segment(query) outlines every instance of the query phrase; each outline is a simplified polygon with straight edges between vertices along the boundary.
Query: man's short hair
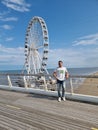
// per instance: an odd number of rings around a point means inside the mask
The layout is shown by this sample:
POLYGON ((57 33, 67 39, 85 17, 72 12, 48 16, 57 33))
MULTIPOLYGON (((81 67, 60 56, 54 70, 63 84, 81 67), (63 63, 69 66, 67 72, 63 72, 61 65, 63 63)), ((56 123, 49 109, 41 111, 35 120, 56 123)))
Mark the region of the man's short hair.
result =
POLYGON ((59 62, 63 63, 63 61, 59 60, 58 63, 61 63, 59 62))

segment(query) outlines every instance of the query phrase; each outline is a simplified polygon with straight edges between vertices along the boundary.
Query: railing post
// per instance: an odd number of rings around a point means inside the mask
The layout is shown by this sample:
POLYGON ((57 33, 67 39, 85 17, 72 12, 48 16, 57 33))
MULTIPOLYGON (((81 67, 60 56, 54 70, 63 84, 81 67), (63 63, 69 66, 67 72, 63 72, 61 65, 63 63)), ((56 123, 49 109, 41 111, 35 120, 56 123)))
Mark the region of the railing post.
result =
POLYGON ((7 76, 9 87, 12 87, 12 83, 9 75, 7 75, 7 76))
POLYGON ((45 90, 49 90, 47 89, 47 85, 45 77, 46 76, 42 77, 43 79, 44 84, 45 88, 45 90))
POLYGON ((23 77, 25 88, 28 88, 27 82, 25 76, 23 76, 23 77))
POLYGON ((72 82, 72 78, 70 78, 70 82, 71 90, 71 94, 73 94, 73 87, 72 82))

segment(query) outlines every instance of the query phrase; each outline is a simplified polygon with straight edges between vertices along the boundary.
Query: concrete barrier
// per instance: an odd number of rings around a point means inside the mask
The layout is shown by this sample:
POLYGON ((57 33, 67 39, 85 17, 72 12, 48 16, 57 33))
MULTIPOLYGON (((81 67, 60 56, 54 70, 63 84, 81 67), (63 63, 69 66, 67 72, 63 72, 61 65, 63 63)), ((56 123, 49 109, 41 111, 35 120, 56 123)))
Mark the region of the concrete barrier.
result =
MULTIPOLYGON (((13 90, 18 92, 31 93, 44 95, 49 96, 57 97, 58 95, 57 96, 57 91, 51 91, 40 89, 29 88, 17 87, 13 86, 11 87, 3 85, 0 85, 0 89, 6 90, 10 90, 13 91, 13 90)), ((78 94, 76 94, 72 93, 74 94, 68 93, 66 91, 66 93, 65 97, 66 95, 66 99, 78 101, 86 102, 90 103, 94 103, 98 104, 98 96, 93 96, 78 94)))

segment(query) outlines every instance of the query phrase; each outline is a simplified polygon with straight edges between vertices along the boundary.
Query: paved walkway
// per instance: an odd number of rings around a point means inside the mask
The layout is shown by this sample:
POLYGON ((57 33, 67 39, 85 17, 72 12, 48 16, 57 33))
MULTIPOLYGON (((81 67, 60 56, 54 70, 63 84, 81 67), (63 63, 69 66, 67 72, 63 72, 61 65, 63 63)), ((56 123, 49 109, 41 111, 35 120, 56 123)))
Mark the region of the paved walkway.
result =
POLYGON ((52 97, 42 96, 43 95, 26 94, 12 91, 8 91, 0 90, 0 130, 98 130, 98 105, 95 105, 77 102, 72 101, 68 100, 66 101, 58 102, 56 98, 52 97))

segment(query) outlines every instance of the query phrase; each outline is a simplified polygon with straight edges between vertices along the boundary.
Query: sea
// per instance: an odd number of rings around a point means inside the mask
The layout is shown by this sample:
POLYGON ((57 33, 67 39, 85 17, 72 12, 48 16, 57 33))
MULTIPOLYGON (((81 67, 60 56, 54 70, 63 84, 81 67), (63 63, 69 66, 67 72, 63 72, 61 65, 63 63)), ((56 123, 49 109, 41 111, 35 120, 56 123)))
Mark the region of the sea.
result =
MULTIPOLYGON (((98 67, 86 67, 82 68, 67 68, 68 71, 70 75, 87 75, 92 74, 98 72, 98 67)), ((9 73, 14 74, 21 74, 22 72, 22 70, 0 70, 0 74, 4 74, 8 73, 11 74, 9 73)), ((52 75, 55 69, 56 68, 51 68, 53 69, 47 69, 50 75, 52 75)))
MULTIPOLYGON (((87 68, 67 68, 68 71, 70 75, 87 75, 92 74, 98 72, 98 67, 91 67, 87 68)), ((50 69, 48 70, 51 75, 55 69, 50 69)))

